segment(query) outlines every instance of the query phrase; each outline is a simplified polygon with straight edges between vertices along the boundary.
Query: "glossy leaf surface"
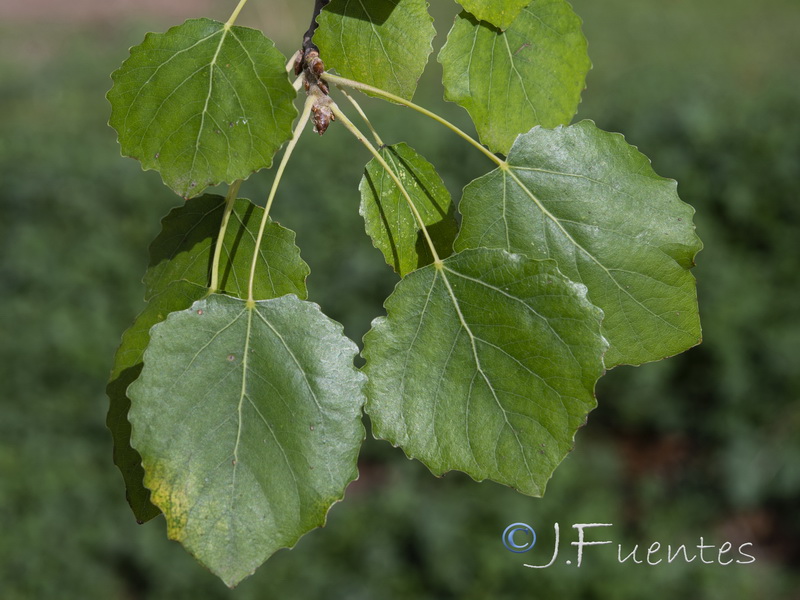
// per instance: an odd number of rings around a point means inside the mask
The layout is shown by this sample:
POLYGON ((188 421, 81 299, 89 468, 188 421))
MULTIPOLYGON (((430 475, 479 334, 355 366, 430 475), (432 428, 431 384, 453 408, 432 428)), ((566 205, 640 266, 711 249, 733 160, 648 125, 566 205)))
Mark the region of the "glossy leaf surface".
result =
POLYGON ((328 69, 334 69, 341 75, 386 90, 409 100, 413 97, 417 84, 432 51, 431 42, 436 33, 425 0, 332 0, 324 9, 317 19, 319 26, 314 36, 314 42, 319 46, 320 55, 328 69))
POLYGON ((479 249, 456 254, 445 260, 441 269, 430 265, 412 273, 400 281, 386 303, 387 317, 378 319, 363 340, 369 414, 375 435, 403 448, 408 456, 421 460, 437 475, 457 468, 477 480, 490 479, 535 496, 541 495, 553 470, 571 449, 576 430, 584 423, 588 412, 595 406, 594 386, 603 371, 602 355, 607 345, 599 333, 600 311, 587 302, 584 288, 562 277, 552 261, 538 261, 499 250, 479 249))
POLYGON ((166 185, 184 198, 199 195, 206 187, 247 177, 253 172, 271 165, 274 153, 291 135, 291 125, 296 113, 293 103, 296 94, 284 70, 285 58, 260 31, 241 27, 229 27, 208 19, 194 19, 161 34, 148 34, 143 43, 131 49, 131 55, 112 76, 114 85, 107 95, 112 107, 110 125, 116 129, 123 155, 138 159, 145 170, 154 169, 159 171, 166 185))
MULTIPOLYGON (((361 194, 360 214, 364 217, 367 233, 395 271, 402 276, 433 261, 432 255, 419 226, 405 198, 393 180, 377 160, 373 159, 367 165, 359 187, 361 194)), ((452 245, 457 232, 453 203, 449 193, 433 166, 407 144, 400 143, 380 149, 381 155, 397 175, 420 214, 440 257, 449 256, 452 252, 452 245)))
POLYGON ((648 159, 620 135, 603 132, 588 120, 552 130, 537 128, 519 137, 508 157, 509 169, 497 169, 467 185, 459 208, 463 217, 456 250, 484 246, 500 248, 538 258, 553 258, 566 276, 587 286, 589 300, 604 311, 603 332, 611 345, 605 361, 608 368, 621 364, 639 364, 668 357, 699 343, 701 335, 694 278, 690 272, 696 254, 702 247, 692 222, 694 210, 678 198, 676 182, 657 176, 648 159))
POLYGON ((181 542, 196 558, 232 587, 280 548, 293 546, 304 533, 323 524, 330 506, 343 497, 345 486, 357 476, 356 459, 364 434, 361 418, 363 376, 352 366, 357 347, 343 335, 340 326, 323 315, 318 306, 289 295, 248 306, 246 302, 229 296, 211 295, 153 328, 141 375, 129 389, 131 399, 132 445, 142 454, 146 486, 152 490, 152 501, 165 513, 169 537, 181 542))
POLYGON ((507 154, 517 135, 537 125, 552 127, 569 123, 576 112, 590 65, 586 40, 581 30, 581 21, 565 0, 533 0, 504 32, 463 12, 457 19, 438 58, 442 66, 446 99, 457 103, 466 109, 475 124, 481 141, 494 152, 507 154))

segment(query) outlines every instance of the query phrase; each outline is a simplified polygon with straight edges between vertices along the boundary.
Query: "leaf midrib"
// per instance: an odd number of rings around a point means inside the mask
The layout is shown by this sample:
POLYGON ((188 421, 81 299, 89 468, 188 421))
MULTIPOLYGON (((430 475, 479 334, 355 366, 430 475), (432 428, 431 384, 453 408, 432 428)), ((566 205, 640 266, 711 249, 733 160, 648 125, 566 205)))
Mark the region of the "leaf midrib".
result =
POLYGON ((205 125, 205 118, 208 111, 209 102, 213 92, 214 80, 214 71, 217 61, 219 55, 230 29, 230 25, 224 25, 221 34, 220 40, 211 61, 209 65, 209 79, 208 90, 203 109, 201 113, 201 120, 195 144, 195 151, 193 155, 192 162, 189 172, 190 174, 194 173, 194 169, 197 156, 200 151, 200 141, 205 125))
POLYGON ((247 319, 245 338, 245 343, 242 360, 242 383, 240 391, 240 396, 237 408, 238 417, 237 434, 233 452, 234 459, 233 464, 233 473, 232 488, 235 487, 236 470, 239 462, 238 457, 238 451, 241 439, 243 424, 242 412, 244 400, 247 394, 247 380, 249 356, 249 349, 252 326, 252 315, 255 308, 246 307, 247 319))
POLYGON ((503 171, 507 173, 536 205, 546 217, 554 223, 567 239, 571 243, 584 254, 593 262, 604 271, 607 276, 621 292, 629 298, 635 304, 639 306, 648 313, 671 328, 685 335, 686 332, 667 320, 661 315, 657 314, 631 294, 628 290, 617 281, 610 269, 603 264, 591 253, 587 250, 565 229, 560 220, 548 210, 536 196, 522 181, 514 172, 515 166, 508 165, 503 171))
POLYGON ((491 382, 483 369, 477 352, 476 339, 465 319, 453 289, 446 274, 446 269, 438 263, 435 268, 435 272, 432 287, 435 285, 438 274, 441 273, 442 279, 446 287, 462 327, 469 337, 471 345, 473 357, 477 371, 483 379, 502 414, 506 425, 513 434, 519 448, 528 475, 531 479, 535 478, 528 462, 526 454, 518 433, 511 423, 508 417, 508 413, 501 403, 491 382))
POLYGON ((123 130, 127 130, 127 124, 130 113, 139 97, 142 92, 146 87, 158 73, 162 67, 166 66, 170 62, 176 57, 191 50, 197 46, 210 39, 220 31, 214 31, 214 32, 203 38, 197 41, 191 45, 176 52, 156 67, 154 71, 142 86, 140 86, 130 104, 123 120, 123 130))

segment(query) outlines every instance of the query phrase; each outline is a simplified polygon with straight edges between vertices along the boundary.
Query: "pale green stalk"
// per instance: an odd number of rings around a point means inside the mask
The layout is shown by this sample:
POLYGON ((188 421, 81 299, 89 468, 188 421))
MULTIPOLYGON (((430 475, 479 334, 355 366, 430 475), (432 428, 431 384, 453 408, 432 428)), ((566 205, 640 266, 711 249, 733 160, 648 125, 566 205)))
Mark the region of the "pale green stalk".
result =
POLYGON ((225 28, 228 29, 233 26, 238 17, 240 12, 245 4, 246 4, 247 0, 240 0, 227 22, 225 24, 225 28))
POLYGON ((236 201, 239 189, 243 180, 236 180, 231 185, 226 196, 225 206, 213 256, 209 293, 214 293, 218 290, 219 284, 219 264, 227 226, 236 201))
POLYGON ((382 147, 385 145, 362 108, 352 95, 349 94, 343 87, 339 87, 339 89, 342 93, 351 103, 364 121, 371 132, 376 143, 377 144, 382 147))
POLYGON ((299 120, 294 130, 292 138, 288 144, 282 158, 274 179, 272 187, 266 204, 256 240, 254 254, 251 264, 248 289, 248 305, 252 306, 254 302, 254 283, 256 266, 262 240, 271 207, 286 166, 303 130, 308 122, 316 96, 312 94, 307 97, 304 107, 299 120))
POLYGON ((500 167, 504 169, 508 168, 508 163, 496 156, 488 150, 476 140, 459 128, 445 119, 434 113, 401 97, 384 90, 366 84, 351 80, 325 72, 323 78, 327 81, 336 85, 358 89, 365 92, 369 92, 412 109, 430 118, 443 125, 455 133, 476 148, 500 167))

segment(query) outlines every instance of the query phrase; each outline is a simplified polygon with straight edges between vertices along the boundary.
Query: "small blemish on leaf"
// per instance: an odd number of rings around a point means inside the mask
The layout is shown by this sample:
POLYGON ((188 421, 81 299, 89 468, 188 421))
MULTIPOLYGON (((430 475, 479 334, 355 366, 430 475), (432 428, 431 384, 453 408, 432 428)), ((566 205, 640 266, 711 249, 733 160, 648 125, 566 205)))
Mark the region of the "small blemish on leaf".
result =
POLYGON ((160 153, 156 153, 154 156, 155 159, 159 159, 160 155, 160 153))
POLYGON ((526 42, 522 44, 513 54, 515 56, 524 49, 529 47, 532 45, 528 42, 526 42))
POLYGON ((197 312, 198 315, 202 315, 203 314, 203 310, 202 309, 198 309, 197 312))
POLYGON ((311 425, 310 428, 311 431, 315 431, 313 430, 315 429, 313 425, 311 425))
POLYGON ((235 361, 235 355, 231 354, 230 353, 227 357, 227 359, 230 363, 231 362, 235 361))

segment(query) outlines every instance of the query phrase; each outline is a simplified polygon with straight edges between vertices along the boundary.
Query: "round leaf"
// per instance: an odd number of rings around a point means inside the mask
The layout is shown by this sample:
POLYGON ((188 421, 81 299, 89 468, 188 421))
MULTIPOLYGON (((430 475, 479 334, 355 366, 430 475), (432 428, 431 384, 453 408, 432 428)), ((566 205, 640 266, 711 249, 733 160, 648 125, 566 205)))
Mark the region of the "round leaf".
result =
POLYGON ((453 255, 440 266, 427 266, 404 277, 386 303, 387 316, 376 320, 363 340, 368 401, 367 406, 375 435, 403 448, 408 456, 419 459, 437 475, 456 468, 479 480, 489 478, 531 495, 541 495, 552 472, 572 447, 575 433, 595 405, 594 384, 603 372, 602 355, 607 345, 599 333, 600 312, 585 299, 585 288, 562 277, 552 261, 538 261, 499 250, 477 249, 453 255))
POLYGON ((112 107, 110 125, 116 129, 123 154, 138 159, 145 170, 159 170, 166 185, 183 197, 197 196, 208 186, 247 178, 252 172, 271 165, 273 155, 291 135, 291 126, 296 113, 293 103, 296 94, 284 69, 285 59, 269 39, 254 29, 227 26, 207 18, 188 21, 162 34, 148 34, 143 43, 131 49, 131 55, 112 76, 114 85, 107 95, 112 107))
POLYGON ((322 11, 317 19, 319 26, 314 35, 314 41, 320 49, 320 55, 328 69, 334 68, 341 75, 385 90, 410 100, 413 96, 419 79, 426 65, 432 49, 431 43, 435 33, 425 0, 332 0, 322 11))
POLYGON ((165 514, 169 536, 181 542, 195 557, 232 587, 280 548, 293 546, 304 533, 323 524, 330 506, 343 497, 345 486, 357 476, 356 457, 365 433, 361 422, 363 376, 352 366, 357 346, 341 334, 341 326, 324 316, 317 306, 290 295, 253 304, 227 296, 212 295, 154 327, 140 378, 128 389, 131 399, 132 444, 142 455, 146 486, 152 490, 152 500, 165 514))
POLYGON ((475 124, 481 141, 493 151, 507 154, 517 135, 536 125, 551 127, 569 123, 576 112, 587 74, 591 66, 587 52, 587 42, 581 31, 581 21, 565 0, 533 0, 504 32, 465 13, 459 15, 438 58, 443 68, 443 81, 446 99, 457 103, 466 109, 475 124))
POLYGON ((610 368, 619 364, 639 364, 677 354, 698 343, 701 335, 694 278, 690 272, 696 254, 702 247, 692 222, 694 210, 678 198, 675 181, 661 178, 653 170, 648 159, 619 135, 601 131, 589 120, 570 126, 551 130, 536 128, 518 138, 509 155, 507 169, 497 169, 466 186, 459 208, 463 215, 461 231, 455 245, 457 250, 481 246, 500 248, 538 258, 553 258, 566 276, 587 286, 589 299, 604 311, 603 332, 611 345, 605 363, 610 368))

